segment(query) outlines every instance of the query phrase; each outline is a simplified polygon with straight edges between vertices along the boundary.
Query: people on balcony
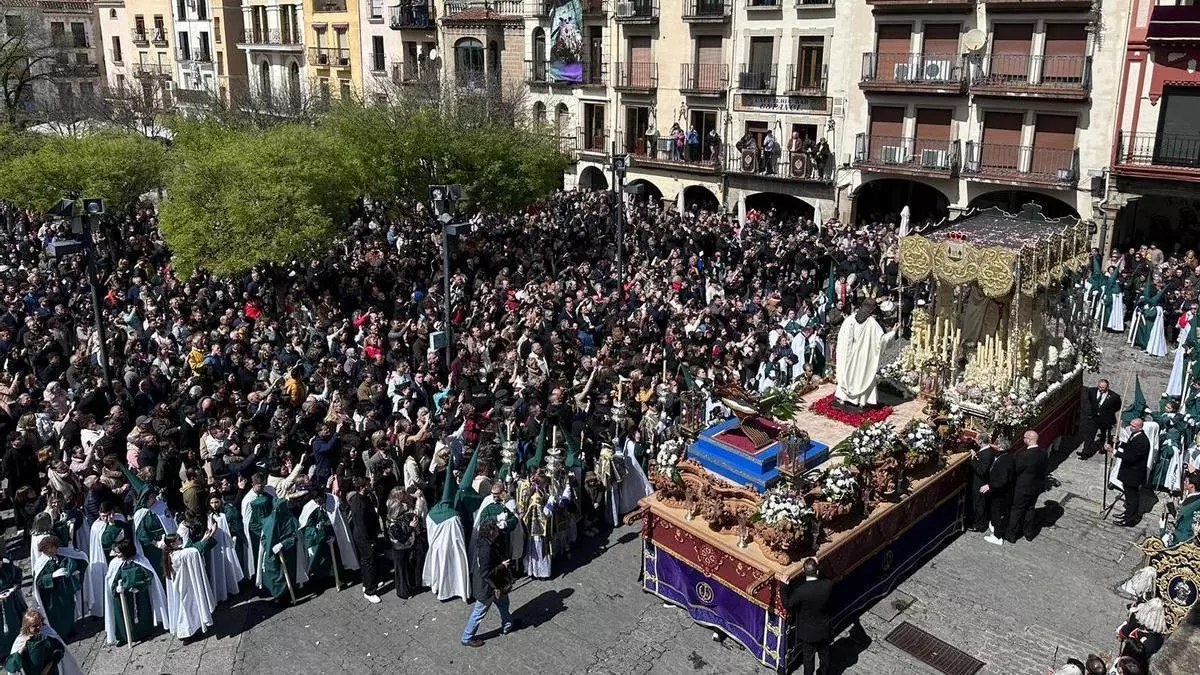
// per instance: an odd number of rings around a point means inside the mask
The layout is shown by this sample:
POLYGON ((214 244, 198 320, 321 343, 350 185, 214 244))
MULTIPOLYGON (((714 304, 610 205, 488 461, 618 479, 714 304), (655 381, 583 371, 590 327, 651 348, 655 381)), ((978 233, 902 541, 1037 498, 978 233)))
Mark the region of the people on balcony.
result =
POLYGON ((773 132, 769 130, 764 139, 762 148, 763 164, 763 169, 766 175, 775 175, 777 172, 777 165, 779 154, 779 146, 773 132))

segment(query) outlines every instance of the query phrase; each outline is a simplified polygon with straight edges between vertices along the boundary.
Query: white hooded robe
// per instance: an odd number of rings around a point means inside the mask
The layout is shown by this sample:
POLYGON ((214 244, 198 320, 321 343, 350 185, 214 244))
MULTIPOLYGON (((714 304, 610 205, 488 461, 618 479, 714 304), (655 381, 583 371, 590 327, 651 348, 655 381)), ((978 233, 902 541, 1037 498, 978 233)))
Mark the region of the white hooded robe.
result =
POLYGON ((467 555, 466 542, 460 518, 454 515, 439 523, 435 523, 430 517, 426 516, 428 550, 422 575, 424 583, 438 599, 443 601, 455 597, 460 597, 465 601, 471 597, 470 586, 469 559, 467 555))
MULTIPOLYGON (((359 563, 346 523, 341 507, 341 502, 337 496, 327 493, 322 507, 330 520, 335 537, 341 569, 354 570, 359 569, 359 563)), ((304 505, 299 519, 300 527, 306 526, 308 519, 318 506, 315 502, 310 500, 304 505)))
MULTIPOLYGON (((117 627, 119 600, 109 590, 113 589, 118 574, 123 561, 118 558, 113 565, 109 565, 108 570, 103 580, 105 590, 104 595, 104 618, 107 644, 112 645, 117 642, 117 627)), ((153 624, 165 626, 167 614, 165 601, 161 581, 157 574, 146 558, 140 554, 131 561, 149 571, 153 580, 149 587, 150 596, 153 615, 153 624)))
POLYGON ((194 548, 184 548, 170 552, 173 572, 172 578, 166 580, 167 611, 166 629, 180 639, 188 638, 197 632, 213 625, 212 612, 215 606, 206 578, 202 554, 194 548))
MULTIPOLYGON (((63 655, 57 666, 57 675, 83 675, 83 671, 60 636, 47 623, 42 626, 41 634, 57 641, 63 645, 64 649, 63 655)), ((26 636, 18 634, 10 650, 10 656, 19 653, 24 647, 28 640, 26 636)))
MULTIPOLYGON (((50 561, 51 557, 38 553, 39 557, 33 568, 30 599, 32 606, 45 614, 45 604, 36 580, 46 564, 50 561)), ((93 602, 90 595, 91 591, 89 585, 84 583, 81 588, 75 595, 75 619, 79 620, 87 616, 87 609, 93 602)), ((83 563, 84 577, 85 581, 88 568, 88 558, 82 552, 70 547, 59 547, 58 554, 63 557, 79 560, 83 563)))

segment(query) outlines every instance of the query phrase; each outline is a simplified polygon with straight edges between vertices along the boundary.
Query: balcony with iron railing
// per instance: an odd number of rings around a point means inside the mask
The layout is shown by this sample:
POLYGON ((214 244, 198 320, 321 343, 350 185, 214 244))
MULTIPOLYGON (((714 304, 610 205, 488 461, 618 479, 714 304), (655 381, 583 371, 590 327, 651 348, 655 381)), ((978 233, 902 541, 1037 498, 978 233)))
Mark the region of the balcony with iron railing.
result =
POLYGON ((1164 134, 1141 132, 1124 132, 1119 136, 1112 169, 1117 174, 1149 178, 1182 180, 1200 182, 1200 134, 1164 134))
POLYGON ((445 16, 442 18, 454 20, 457 15, 470 11, 472 20, 505 17, 519 17, 524 15, 524 0, 487 0, 483 1, 475 0, 447 0, 444 4, 445 16))
POLYGON ((835 5, 835 0, 795 0, 795 7, 797 10, 818 9, 826 9, 831 8, 835 5))
POLYGON ((745 177, 753 176, 771 180, 828 185, 832 183, 832 177, 835 163, 831 154, 819 155, 816 150, 789 152, 780 147, 778 156, 766 156, 756 144, 748 147, 738 148, 730 145, 726 166, 727 174, 745 177))
POLYGON ((351 64, 350 49, 342 47, 310 47, 308 51, 308 59, 309 65, 324 68, 332 67, 335 68, 349 68, 351 64))
POLYGON ((706 139, 702 139, 700 144, 688 145, 685 141, 682 145, 669 135, 669 130, 664 130, 664 135, 659 135, 652 138, 644 135, 635 135, 618 132, 616 140, 616 148, 629 154, 631 165, 636 166, 662 168, 691 173, 712 174, 720 172, 725 149, 722 145, 713 146, 711 142, 706 143, 706 139))
POLYGON ((405 61, 392 61, 391 66, 391 79, 396 85, 405 86, 414 86, 438 83, 437 69, 419 62, 405 61))
POLYGON ((1200 5, 1182 3, 1176 4, 1163 3, 1154 5, 1151 11, 1146 33, 1146 40, 1150 45, 1194 47, 1200 37, 1200 5))
POLYGON ((588 61, 582 62, 582 81, 578 84, 582 87, 606 87, 608 80, 608 73, 607 64, 588 61))
POLYGON ((551 138, 555 143, 559 152, 568 158, 571 163, 578 161, 578 145, 579 139, 574 135, 559 135, 551 134, 551 138))
POLYGON ((1092 82, 1092 56, 1076 56, 1012 55, 994 54, 971 68, 970 92, 977 96, 1049 99, 1081 101, 1089 99, 1092 82))
POLYGON ((526 60, 527 74, 527 82, 531 85, 544 85, 549 84, 549 64, 544 60, 526 60))
POLYGON ((777 64, 740 64, 738 76, 738 88, 744 92, 775 93, 777 80, 777 64))
POLYGON ((608 70, 605 64, 595 64, 585 60, 581 65, 581 72, 579 81, 561 81, 554 79, 548 61, 526 60, 526 82, 533 86, 558 85, 569 87, 606 87, 608 70))
POLYGON ((747 0, 746 5, 746 11, 752 13, 767 13, 781 10, 783 6, 788 0, 747 0))
POLYGON ((302 47, 303 41, 301 34, 289 31, 254 29, 247 29, 242 31, 239 44, 248 45, 260 48, 271 47, 279 47, 293 49, 302 47))
POLYGON ((209 90, 203 89, 182 89, 176 88, 173 92, 176 101, 182 104, 189 105, 207 105, 213 103, 213 94, 209 90))
POLYGON ((658 63, 640 62, 627 63, 619 62, 615 64, 616 76, 614 83, 614 88, 620 91, 630 92, 651 93, 658 88, 658 63))
POLYGON ((581 0, 581 14, 586 18, 594 17, 598 18, 607 16, 608 10, 608 0, 581 0))
POLYGON ((962 173, 967 179, 1018 185, 1035 185, 1045 187, 1071 187, 1077 182, 1079 173, 1078 149, 1063 149, 997 144, 984 142, 968 141, 965 145, 965 152, 962 173))
POLYGON ((144 63, 140 62, 133 65, 134 77, 159 77, 172 78, 172 68, 169 64, 151 63, 144 63))
POLYGON ((946 178, 955 176, 959 168, 960 154, 960 143, 955 140, 950 141, 908 137, 893 137, 858 133, 855 140, 854 164, 863 170, 884 173, 897 173, 946 178))
POLYGON ((436 8, 432 2, 412 1, 414 2, 405 2, 389 7, 389 27, 394 30, 411 29, 427 29, 436 25, 436 8))
POLYGON ((151 43, 158 47, 164 47, 168 45, 168 41, 165 28, 156 27, 149 29, 151 43))
POLYGON ((682 18, 685 22, 694 23, 718 23, 731 21, 732 12, 732 0, 684 0, 685 3, 682 18))
POLYGON ((861 86, 862 91, 880 93, 918 93, 940 95, 960 95, 966 92, 966 80, 963 73, 963 57, 957 54, 886 53, 868 52, 863 54, 861 86))
POLYGON ((85 49, 92 47, 86 35, 78 36, 69 34, 53 35, 50 41, 50 46, 55 49, 85 49))
POLYGON ((52 77, 97 77, 99 74, 99 65, 95 63, 84 63, 65 61, 55 61, 50 69, 52 77))
POLYGON ((975 0, 866 0, 866 4, 876 13, 894 13, 937 12, 946 13, 959 12, 968 12, 975 6, 975 0))
POLYGON ((1093 0, 981 0, 985 5, 988 12, 1028 12, 1033 13, 1047 11, 1057 12, 1086 10, 1092 8, 1093 0))
POLYGON ((131 40, 135 46, 144 47, 149 46, 149 33, 144 30, 138 30, 135 28, 131 33, 131 40))
POLYGON ((796 64, 789 64, 787 79, 785 83, 785 94, 792 96, 825 96, 827 89, 827 78, 828 66, 823 64, 817 73, 808 68, 797 71, 796 64))
POLYGON ((578 144, 578 151, 581 156, 590 156, 594 158, 603 158, 609 154, 609 135, 607 129, 597 128, 586 129, 578 126, 577 130, 578 144))
POLYGON ((175 52, 176 60, 182 63, 193 63, 206 64, 212 62, 212 58, 211 53, 202 51, 190 50, 185 51, 180 49, 175 52))
POLYGON ((617 23, 634 24, 650 24, 657 23, 659 16, 659 5, 658 0, 614 0, 614 19, 617 23))
POLYGON ((717 96, 724 95, 729 89, 729 71, 728 64, 695 64, 683 63, 681 67, 680 83, 679 88, 682 93, 700 96, 717 96))

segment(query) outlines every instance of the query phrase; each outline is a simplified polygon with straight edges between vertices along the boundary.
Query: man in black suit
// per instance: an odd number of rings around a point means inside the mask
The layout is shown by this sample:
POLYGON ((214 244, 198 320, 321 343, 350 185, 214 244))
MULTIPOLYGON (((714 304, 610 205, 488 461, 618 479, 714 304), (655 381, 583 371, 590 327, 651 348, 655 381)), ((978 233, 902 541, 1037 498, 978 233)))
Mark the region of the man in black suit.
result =
POLYGON ((1086 389, 1081 430, 1084 436, 1084 448, 1076 455, 1082 459, 1088 459, 1094 455, 1109 442, 1122 404, 1120 396, 1111 390, 1108 380, 1100 379, 1095 388, 1086 389))
POLYGON ((968 495, 972 504, 972 511, 971 528, 978 532, 985 532, 988 527, 988 509, 989 503, 988 490, 982 490, 988 483, 992 465, 995 455, 995 451, 989 434, 981 433, 978 438, 979 447, 973 451, 969 462, 971 474, 970 489, 968 495))
POLYGON ((1130 423, 1130 432, 1128 438, 1122 442, 1113 450, 1110 445, 1109 450, 1115 458, 1121 460, 1121 465, 1117 472, 1117 479, 1121 482, 1125 503, 1125 510, 1118 524, 1127 527, 1135 526, 1140 519, 1140 492, 1147 476, 1147 464, 1150 453, 1150 442, 1143 430, 1143 419, 1135 418, 1130 423))
POLYGON ((1035 506, 1038 497, 1045 488, 1049 465, 1048 451, 1038 445, 1039 438, 1037 432, 1030 430, 1025 432, 1023 439, 1026 447, 1014 455, 1013 503, 1010 514, 1006 539, 1011 543, 1015 543, 1023 533, 1027 539, 1032 539, 1036 532, 1035 506))
POLYGON ((785 604, 789 611, 794 616, 797 637, 800 641, 804 675, 825 674, 829 668, 829 650, 831 638, 831 617, 828 607, 833 585, 832 581, 819 578, 819 570, 817 561, 810 557, 803 562, 804 580, 789 591, 785 604), (820 664, 819 668, 814 668, 818 659, 820 664))
POLYGON ((980 487, 979 493, 987 498, 989 510, 990 525, 984 539, 990 543, 1002 546, 1004 537, 1007 531, 1013 495, 1014 461, 1006 442, 993 446, 993 459, 988 475, 988 482, 980 487))

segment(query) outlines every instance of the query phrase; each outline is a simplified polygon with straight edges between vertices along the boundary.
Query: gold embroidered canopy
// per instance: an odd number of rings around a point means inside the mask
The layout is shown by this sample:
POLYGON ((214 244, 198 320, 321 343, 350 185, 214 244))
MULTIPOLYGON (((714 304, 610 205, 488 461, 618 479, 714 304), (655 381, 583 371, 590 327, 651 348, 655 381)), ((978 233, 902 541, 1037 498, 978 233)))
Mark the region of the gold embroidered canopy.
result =
POLYGON ((901 272, 908 281, 919 281, 931 278, 955 286, 975 282, 987 297, 1000 298, 1009 295, 1019 283, 1022 295, 1032 295, 1055 280, 1084 268, 1088 261, 1091 245, 1088 225, 1076 218, 1047 219, 1041 216, 1040 210, 1029 208, 1015 216, 994 207, 971 214, 935 231, 905 236, 900 240, 899 263, 901 272))

